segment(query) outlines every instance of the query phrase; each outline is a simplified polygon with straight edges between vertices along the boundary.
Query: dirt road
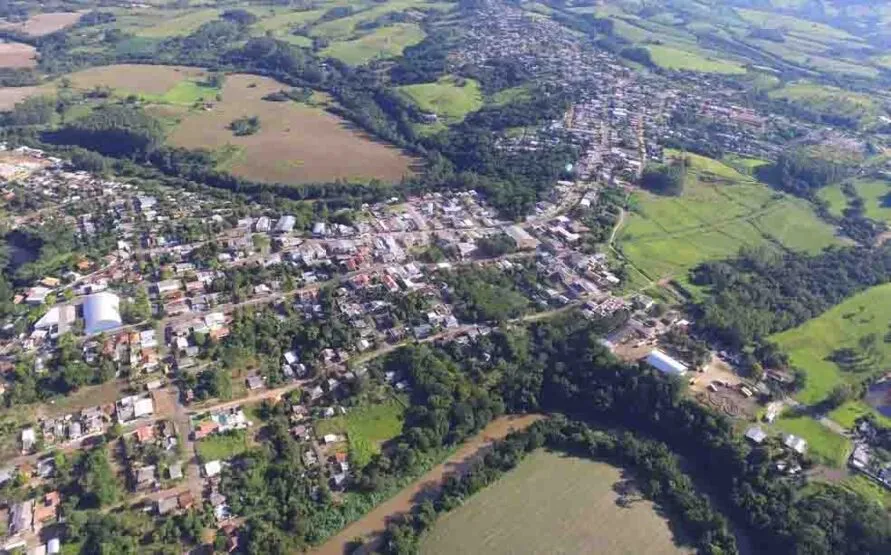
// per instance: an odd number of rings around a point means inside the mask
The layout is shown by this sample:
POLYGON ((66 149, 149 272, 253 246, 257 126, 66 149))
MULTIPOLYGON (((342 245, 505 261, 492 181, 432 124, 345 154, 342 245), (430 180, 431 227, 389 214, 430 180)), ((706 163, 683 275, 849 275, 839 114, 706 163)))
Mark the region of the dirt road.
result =
POLYGON ((421 496, 434 492, 447 476, 462 471, 496 441, 503 438, 512 431, 524 429, 544 416, 538 415, 526 415, 522 416, 507 416, 497 419, 488 425, 485 429, 462 445, 453 455, 387 501, 381 504, 362 518, 346 527, 337 535, 309 553, 316 555, 344 555, 346 547, 358 537, 366 539, 377 540, 380 533, 384 531, 388 520, 411 509, 421 496))

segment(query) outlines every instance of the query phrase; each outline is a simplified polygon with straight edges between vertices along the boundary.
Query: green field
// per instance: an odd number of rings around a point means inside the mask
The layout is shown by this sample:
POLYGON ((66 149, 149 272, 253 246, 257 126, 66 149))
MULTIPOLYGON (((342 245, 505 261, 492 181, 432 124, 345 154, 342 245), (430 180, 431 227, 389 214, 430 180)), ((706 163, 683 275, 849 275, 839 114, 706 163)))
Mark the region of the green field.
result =
POLYGON ((350 409, 346 415, 318 421, 315 426, 317 437, 330 433, 347 435, 349 443, 350 456, 354 465, 360 468, 368 464, 374 455, 380 453, 382 444, 400 434, 402 429, 404 405, 394 399, 385 403, 366 405, 350 409))
POLYGON ((198 9, 200 10, 186 12, 178 15, 175 12, 162 20, 147 27, 141 28, 136 31, 137 36, 153 38, 164 38, 174 36, 182 36, 190 34, 196 30, 202 25, 218 18, 222 10, 216 9, 198 9))
POLYGON ((802 81, 788 84, 781 88, 769 92, 768 96, 773 99, 784 100, 793 104, 799 105, 808 110, 856 120, 862 125, 872 124, 884 112, 877 100, 871 96, 842 89, 836 87, 820 85, 802 81))
POLYGON ((375 59, 384 59, 400 56, 405 48, 417 44, 423 40, 425 35, 422 29, 416 24, 395 24, 389 26, 377 28, 371 33, 353 40, 335 42, 322 51, 322 55, 336 58, 350 65, 360 65, 375 59))
MULTIPOLYGON (((858 195, 864 202, 865 215, 874 220, 891 224, 891 181, 876 179, 862 178, 864 179, 856 179, 851 182, 858 195)), ((817 196, 827 202, 829 206, 829 210, 833 215, 840 216, 849 203, 840 184, 821 189, 817 196)))
POLYGON ((798 436, 807 441, 807 454, 823 464, 837 468, 843 468, 852 449, 852 444, 849 439, 834 432, 821 424, 810 416, 787 417, 783 416, 773 424, 773 429, 798 436))
POLYGON ((864 401, 856 400, 858 401, 848 401, 830 412, 827 416, 832 420, 847 428, 852 428, 858 419, 869 414, 873 415, 884 426, 891 427, 891 418, 886 417, 872 407, 864 401))
POLYGON ((795 328, 770 337, 789 354, 792 365, 802 369, 808 374, 805 386, 795 397, 800 401, 807 404, 814 404, 823 400, 835 386, 846 381, 854 383, 862 381, 875 374, 886 370, 891 358, 891 344, 883 340, 891 323, 891 283, 871 288, 854 296, 823 314, 795 328), (862 371, 845 372, 834 362, 827 358, 834 351, 841 348, 859 349, 860 339, 874 334, 878 337, 862 371))
MULTIPOLYGON (((652 279, 673 277, 685 284, 688 270, 703 262, 734 256, 742 246, 778 246, 813 253, 838 242, 833 228, 819 219, 806 201, 776 192, 726 164, 701 156, 688 154, 691 164, 683 194, 678 197, 658 196, 645 191, 637 191, 632 197, 633 210, 617 237, 624 255, 652 279)), ((757 163, 738 159, 732 162, 743 169, 757 163)))
POLYGON ((843 480, 840 484, 859 494, 865 498, 873 501, 880 505, 887 510, 891 510, 891 491, 882 486, 863 475, 859 474, 843 480))
POLYGON ((399 91, 413 101, 423 111, 437 114, 446 123, 453 123, 461 121, 469 113, 480 109, 483 104, 483 99, 479 84, 475 80, 446 76, 433 83, 416 84, 399 87, 399 91))
POLYGON ((716 58, 708 58, 696 53, 668 46, 658 45, 652 45, 647 47, 650 52, 653 63, 664 68, 674 70, 684 70, 710 73, 733 74, 743 74, 747 71, 742 65, 729 61, 716 58))
POLYGON ((238 430, 224 434, 216 434, 200 440, 196 444, 196 450, 201 460, 205 462, 215 460, 226 460, 236 456, 248 450, 250 446, 250 440, 246 431, 242 430, 238 430))
POLYGON ((459 553, 497 555, 524 553, 580 553, 654 555, 685 553, 690 551, 676 546, 667 522, 650 502, 642 500, 623 508, 617 504, 618 495, 613 489, 614 484, 622 480, 622 471, 608 464, 541 451, 531 454, 512 471, 495 483, 472 497, 460 507, 440 518, 421 542, 419 552, 423 555, 451 555, 459 553))

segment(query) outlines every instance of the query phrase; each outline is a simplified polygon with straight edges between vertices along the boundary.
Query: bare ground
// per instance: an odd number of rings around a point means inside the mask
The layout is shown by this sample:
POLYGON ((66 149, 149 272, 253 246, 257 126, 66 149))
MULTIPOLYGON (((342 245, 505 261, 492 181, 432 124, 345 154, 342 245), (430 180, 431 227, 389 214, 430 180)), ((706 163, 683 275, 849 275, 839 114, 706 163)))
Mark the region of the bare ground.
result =
POLYGON ((53 12, 37 14, 23 22, 15 23, 7 23, 0 26, 2 29, 22 32, 31 36, 43 36, 60 30, 72 25, 78 21, 83 14, 80 12, 53 12))
POLYGON ((28 68, 37 66, 37 50, 32 46, 27 44, 14 42, 8 42, 4 43, 0 43, 0 67, 11 68, 28 68))

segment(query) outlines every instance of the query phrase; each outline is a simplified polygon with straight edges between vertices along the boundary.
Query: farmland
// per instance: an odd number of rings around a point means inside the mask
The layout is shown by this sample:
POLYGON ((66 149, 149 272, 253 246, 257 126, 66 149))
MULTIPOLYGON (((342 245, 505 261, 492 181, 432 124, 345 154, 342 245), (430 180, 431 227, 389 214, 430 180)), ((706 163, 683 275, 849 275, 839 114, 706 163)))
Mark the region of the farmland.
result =
POLYGON ((0 29, 20 32, 35 37, 43 36, 60 30, 75 24, 80 18, 82 14, 78 12, 52 12, 48 13, 41 13, 33 15, 23 22, 19 23, 8 23, 0 25, 0 29))
POLYGON ((299 183, 332 181, 336 179, 355 180, 379 179, 397 181, 410 172, 413 159, 390 146, 379 143, 352 129, 341 119, 317 107, 291 102, 275 102, 263 100, 264 96, 281 90, 284 86, 269 78, 235 74, 227 77, 221 94, 222 100, 213 104, 212 109, 190 111, 168 137, 172 144, 188 148, 202 148, 226 153, 220 160, 220 167, 238 176, 265 182, 299 183), (238 118, 256 116, 261 120, 261 131, 252 135, 235 137, 228 128, 229 123, 238 118), (331 157, 331 153, 343 153, 344 156, 331 157))
POLYGON ((419 26, 414 24, 396 24, 376 29, 373 32, 352 40, 336 42, 321 52, 323 55, 336 58, 350 65, 360 65, 378 58, 389 58, 401 55, 403 50, 422 41, 425 35, 419 26))
POLYGON ((822 401, 834 387, 844 382, 860 382, 886 368, 891 358, 891 345, 882 340, 889 330, 891 319, 891 285, 887 284, 869 289, 848 299, 836 307, 798 327, 776 335, 771 338, 790 354, 791 364, 804 370, 807 374, 806 386, 796 395, 799 401, 810 404, 822 401), (845 370, 827 357, 843 347, 856 350, 861 358, 852 367, 845 370), (869 338, 875 339, 866 344, 869 338))
POLYGON ((207 72, 194 68, 175 66, 151 65, 133 65, 124 64, 118 65, 96 67, 73 73, 67 76, 74 89, 89 90, 99 86, 109 87, 122 96, 133 94, 141 95, 159 101, 164 95, 178 87, 190 87, 187 83, 200 81, 207 77, 207 72))
POLYGON ((732 74, 742 74, 747 70, 742 66, 730 61, 707 57, 696 53, 668 46, 655 45, 647 47, 655 64, 666 69, 695 71, 711 73, 732 74))
POLYGON ((381 445, 387 441, 397 436, 402 431, 403 415, 404 408, 402 404, 394 400, 389 402, 364 406, 352 409, 345 415, 320 421, 316 426, 316 435, 321 436, 327 434, 345 434, 349 442, 350 455, 353 463, 359 467, 363 467, 369 463, 373 455, 380 453, 381 445))
POLYGON ((0 44, 0 68, 24 68, 35 67, 37 64, 37 50, 32 46, 24 43, 8 42, 4 42, 0 44))
POLYGON ((466 503, 440 519, 421 543, 420 552, 424 555, 467 553, 509 554, 514 553, 610 553, 661 554, 686 552, 674 543, 669 527, 650 502, 640 500, 627 507, 619 507, 613 485, 622 479, 621 470, 607 464, 539 451, 529 455, 519 466, 496 483, 475 495, 466 503))
POLYGON ((684 191, 680 197, 662 197, 642 190, 632 196, 632 214, 618 236, 622 251, 632 262, 652 279, 675 277, 684 282, 688 270, 705 261, 731 257, 743 246, 766 245, 782 245, 788 248, 813 253, 837 242, 832 227, 818 219, 806 201, 776 192, 725 164, 705 157, 688 154, 691 162, 684 191))

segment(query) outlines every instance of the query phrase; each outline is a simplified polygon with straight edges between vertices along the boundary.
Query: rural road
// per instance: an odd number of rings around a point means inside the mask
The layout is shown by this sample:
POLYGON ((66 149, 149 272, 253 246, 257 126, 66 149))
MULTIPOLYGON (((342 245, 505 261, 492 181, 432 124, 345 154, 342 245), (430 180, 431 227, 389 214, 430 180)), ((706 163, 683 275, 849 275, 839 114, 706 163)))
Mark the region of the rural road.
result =
POLYGON ((322 545, 308 553, 315 555, 345 555, 347 547, 359 537, 371 542, 367 547, 353 553, 370 553, 391 518, 409 511, 418 500, 418 495, 431 490, 436 490, 448 475, 463 472, 467 465, 478 457, 496 441, 503 438, 513 431, 524 429, 542 418, 542 415, 524 415, 522 416, 504 416, 493 421, 477 435, 463 443, 459 449, 445 461, 432 469, 397 494, 342 530, 322 545))

